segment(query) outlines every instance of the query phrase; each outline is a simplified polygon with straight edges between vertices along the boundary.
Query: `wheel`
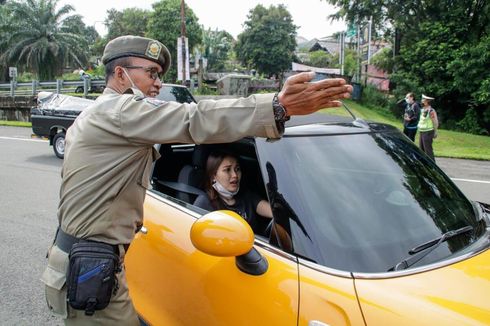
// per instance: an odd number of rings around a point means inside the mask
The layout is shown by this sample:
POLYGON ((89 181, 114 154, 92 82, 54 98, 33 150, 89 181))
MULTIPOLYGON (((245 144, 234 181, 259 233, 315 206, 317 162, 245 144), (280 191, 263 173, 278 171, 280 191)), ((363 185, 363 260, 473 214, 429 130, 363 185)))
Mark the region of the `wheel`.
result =
POLYGON ((84 90, 83 86, 78 86, 75 91, 75 93, 83 93, 84 91, 84 90))
POLYGON ((60 132, 55 135, 53 139, 53 149, 55 154, 58 158, 62 159, 64 158, 65 144, 65 132, 60 132))

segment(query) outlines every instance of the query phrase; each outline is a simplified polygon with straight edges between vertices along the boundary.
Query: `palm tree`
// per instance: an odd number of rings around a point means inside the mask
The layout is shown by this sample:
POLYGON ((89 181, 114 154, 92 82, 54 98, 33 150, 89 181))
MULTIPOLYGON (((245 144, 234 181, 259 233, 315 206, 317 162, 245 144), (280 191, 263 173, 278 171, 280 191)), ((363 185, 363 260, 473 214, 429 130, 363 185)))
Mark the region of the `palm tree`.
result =
POLYGON ((22 2, 10 2, 6 4, 9 12, 8 19, 2 19, 0 26, 0 49, 3 49, 0 60, 4 64, 20 64, 31 70, 42 80, 50 80, 57 74, 61 73, 67 62, 76 62, 80 66, 87 61, 88 51, 87 41, 83 35, 78 35, 67 31, 63 26, 64 20, 71 17, 66 15, 75 9, 70 5, 65 5, 56 11, 57 0, 26 0, 22 2))

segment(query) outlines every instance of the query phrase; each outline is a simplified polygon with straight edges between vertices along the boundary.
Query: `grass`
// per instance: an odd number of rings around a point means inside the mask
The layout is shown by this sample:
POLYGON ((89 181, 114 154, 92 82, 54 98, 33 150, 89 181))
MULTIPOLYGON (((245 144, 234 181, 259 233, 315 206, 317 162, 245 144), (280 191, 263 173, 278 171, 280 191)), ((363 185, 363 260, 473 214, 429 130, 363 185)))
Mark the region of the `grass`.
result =
MULTIPOLYGON (((465 133, 440 129, 438 132, 438 136, 434 141, 434 152, 437 157, 459 158, 481 160, 490 160, 490 137, 474 135, 465 133)), ((368 108, 350 100, 346 100, 345 103, 356 116, 363 119, 380 122, 392 125, 401 130, 403 130, 401 119, 397 120, 388 112, 378 109, 368 108)), ((24 127, 31 127, 31 122, 7 121, 0 121, 0 125, 24 127)), ((342 108, 322 110, 326 113, 346 116, 350 116, 346 110, 342 108)), ((418 132, 415 143, 418 144, 418 132)))
MULTIPOLYGON (((438 129, 438 136, 433 142, 435 157, 461 158, 465 159, 486 160, 490 160, 490 137, 486 136, 482 136, 447 130, 438 129)), ((357 103, 351 100, 346 100, 345 103, 356 116, 362 119, 385 123, 394 126, 400 130, 403 130, 402 119, 397 120, 391 114, 381 109, 374 108, 368 108, 357 103)), ((325 112, 346 116, 350 116, 346 110, 342 108, 322 110, 325 112)), ((418 145, 418 132, 415 141, 418 145)))
POLYGON ((7 126, 24 127, 32 127, 32 126, 31 122, 16 121, 12 121, 0 120, 0 126, 7 126))

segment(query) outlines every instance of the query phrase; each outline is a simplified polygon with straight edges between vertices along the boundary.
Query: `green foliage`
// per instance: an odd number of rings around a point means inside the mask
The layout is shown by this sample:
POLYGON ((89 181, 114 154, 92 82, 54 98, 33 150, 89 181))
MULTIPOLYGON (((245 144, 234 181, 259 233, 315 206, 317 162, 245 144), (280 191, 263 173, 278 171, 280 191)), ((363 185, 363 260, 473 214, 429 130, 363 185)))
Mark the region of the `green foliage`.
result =
POLYGON ((20 73, 17 78, 17 82, 21 83, 30 82, 33 80, 36 80, 36 78, 32 72, 22 72, 24 73, 20 73))
POLYGON ((293 23, 291 15, 287 10, 284 5, 275 6, 271 5, 268 9, 261 5, 258 5, 249 12, 248 19, 244 24, 246 29, 239 35, 235 50, 237 57, 245 66, 255 69, 260 73, 268 76, 279 75, 290 68, 296 46, 296 27, 293 23))
POLYGON ((377 68, 387 72, 388 73, 392 73, 393 71, 394 61, 393 56, 393 52, 391 48, 384 48, 372 57, 371 61, 373 65, 377 67, 377 68))
POLYGON ((467 132, 472 134, 483 135, 488 135, 488 131, 481 127, 479 121, 476 110, 473 108, 471 108, 467 110, 463 119, 457 123, 457 127, 459 127, 462 131, 467 132))
MULTIPOLYGON (((177 44, 177 38, 181 36, 180 0, 162 0, 153 4, 153 12, 151 12, 147 27, 147 36, 158 40, 164 44, 169 50, 173 59, 173 63, 170 70, 165 77, 165 80, 175 82, 177 74, 176 65, 177 52, 176 48, 177 44)), ((189 53, 193 53, 193 48, 202 42, 202 29, 198 22, 198 19, 192 10, 186 4, 185 9, 185 16, 186 34, 189 44, 189 53)))
POLYGON ((107 11, 107 17, 104 22, 108 30, 107 37, 108 40, 125 35, 130 35, 145 36, 146 29, 150 14, 150 12, 146 10, 137 8, 127 8, 121 11, 114 8, 107 11))
POLYGON ((309 53, 309 58, 304 63, 311 66, 316 67, 326 68, 330 66, 331 62, 333 61, 333 57, 329 54, 326 52, 322 50, 318 50, 309 53))
POLYGON ((78 81, 80 80, 80 76, 77 71, 76 73, 66 73, 59 77, 56 77, 56 79, 60 79, 66 81, 78 81))
POLYGON ((203 83, 203 84, 201 87, 194 91, 194 95, 218 95, 218 93, 216 89, 214 89, 210 88, 207 84, 203 83))
POLYGON ((73 11, 73 6, 65 5, 57 9, 58 0, 26 0, 22 2, 9 2, 2 6, 0 25, 0 48, 2 52, 0 59, 3 65, 12 65, 31 70, 37 75, 40 80, 48 80, 53 79, 55 75, 60 73, 64 67, 73 61, 82 66, 87 62, 88 56, 87 39, 83 36, 72 32, 72 22, 78 18, 72 18, 68 14, 73 11), (67 25, 63 25, 67 19, 67 25))
POLYGON ((203 31, 202 43, 200 47, 200 51, 202 56, 207 59, 207 71, 219 71, 225 70, 226 65, 233 47, 234 40, 232 36, 225 31, 213 30, 209 29, 203 31))
MULTIPOLYGON (((351 76, 352 76, 357 73, 357 63, 358 59, 357 53, 354 49, 346 48, 345 47, 344 64, 344 75, 351 76)), ((339 68, 340 68, 340 62, 339 58, 340 54, 336 53, 332 58, 332 62, 335 63, 330 67, 339 68)))
POLYGON ((385 39, 392 40, 396 37, 395 60, 391 60, 391 53, 387 52, 380 58, 372 58, 375 65, 388 71, 394 71, 390 78, 396 86, 395 93, 396 97, 408 92, 423 93, 436 97, 434 105, 438 111, 440 120, 451 126, 477 131, 478 127, 473 123, 474 113, 481 126, 490 131, 490 124, 485 117, 490 107, 490 23, 490 2, 479 0, 422 0, 418 1, 374 0, 326 0, 330 3, 339 6, 339 11, 333 16, 346 19, 350 23, 365 22, 369 17, 373 16, 375 35, 384 34, 385 39), (470 112, 471 108, 475 108, 475 112, 470 112))
POLYGON ((369 85, 365 86, 367 87, 363 87, 361 100, 360 102, 364 105, 368 107, 375 107, 382 111, 385 116, 393 117, 393 113, 389 111, 390 103, 390 99, 389 95, 379 91, 376 87, 369 85))

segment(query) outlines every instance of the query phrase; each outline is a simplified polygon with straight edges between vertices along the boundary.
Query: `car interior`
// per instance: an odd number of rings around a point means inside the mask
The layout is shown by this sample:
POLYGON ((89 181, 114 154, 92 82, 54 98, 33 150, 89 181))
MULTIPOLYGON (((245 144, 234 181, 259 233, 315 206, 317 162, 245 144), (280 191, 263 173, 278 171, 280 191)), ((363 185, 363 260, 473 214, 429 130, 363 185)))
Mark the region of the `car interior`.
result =
MULTIPOLYGON (((162 158, 157 160, 153 168, 151 183, 154 191, 167 198, 185 207, 203 214, 207 212, 193 204, 197 196, 204 193, 202 189, 205 175, 205 170, 208 154, 214 150, 222 150, 233 153, 238 157, 242 171, 241 188, 252 190, 263 199, 267 199, 266 191, 255 149, 255 144, 253 138, 246 138, 233 143, 219 144, 202 144, 198 145, 190 144, 166 144, 156 145, 162 158)), ((268 218, 262 218, 258 230, 254 230, 255 234, 264 236, 267 232, 266 229, 270 221, 268 218)))

